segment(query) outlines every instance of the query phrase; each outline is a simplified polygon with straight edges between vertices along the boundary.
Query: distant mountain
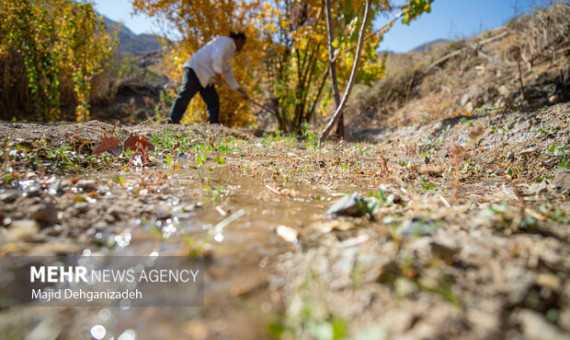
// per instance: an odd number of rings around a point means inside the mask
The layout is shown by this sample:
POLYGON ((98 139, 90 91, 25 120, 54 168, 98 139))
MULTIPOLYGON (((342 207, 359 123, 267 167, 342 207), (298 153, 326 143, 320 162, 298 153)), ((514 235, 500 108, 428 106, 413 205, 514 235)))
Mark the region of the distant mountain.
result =
POLYGON ((134 54, 144 54, 151 52, 162 50, 162 47, 159 42, 157 36, 150 34, 136 34, 122 24, 102 15, 103 19, 109 30, 118 30, 117 36, 119 41, 118 52, 121 54, 129 53, 134 54))
POLYGON ((438 48, 445 46, 451 42, 450 40, 442 39, 439 39, 428 42, 427 42, 411 50, 410 52, 429 52, 438 48))

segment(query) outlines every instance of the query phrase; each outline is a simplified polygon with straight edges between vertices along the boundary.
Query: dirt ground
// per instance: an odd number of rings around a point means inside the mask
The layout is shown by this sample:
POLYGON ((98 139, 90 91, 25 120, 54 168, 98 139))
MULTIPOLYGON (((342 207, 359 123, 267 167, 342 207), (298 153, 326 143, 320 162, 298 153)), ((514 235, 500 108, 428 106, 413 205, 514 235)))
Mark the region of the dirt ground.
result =
POLYGON ((315 146, 316 135, 301 141, 287 135, 255 137, 252 131, 213 126, 117 126, 94 121, 83 124, 46 125, 18 123, 0 123, 2 171, 0 194, 0 256, 69 254, 132 255, 196 255, 206 257, 205 307, 108 309, 18 306, 0 310, 0 334, 3 339, 88 339, 94 324, 106 328, 106 338, 143 339, 172 338, 211 339, 341 339, 570 339, 570 169, 570 103, 529 112, 484 112, 478 116, 462 116, 428 123, 377 130, 359 130, 345 143, 328 142, 321 150, 315 146), (154 143, 156 150, 91 155, 105 137, 125 138, 131 133, 154 143), (216 235, 211 233, 235 213, 237 217, 216 235))

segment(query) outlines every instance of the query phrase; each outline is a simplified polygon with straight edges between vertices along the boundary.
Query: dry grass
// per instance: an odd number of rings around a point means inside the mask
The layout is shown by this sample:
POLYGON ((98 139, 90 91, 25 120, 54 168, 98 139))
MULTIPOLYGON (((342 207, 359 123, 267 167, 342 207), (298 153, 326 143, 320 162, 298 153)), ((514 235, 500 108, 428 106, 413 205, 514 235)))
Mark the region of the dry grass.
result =
POLYGON ((564 93, 570 79, 570 68, 567 61, 570 54, 570 6, 560 1, 548 8, 536 9, 532 15, 524 16, 510 22, 506 26, 489 31, 468 39, 449 43, 427 52, 412 52, 404 54, 388 54, 387 59, 387 75, 369 90, 362 89, 354 96, 347 121, 350 130, 362 127, 381 127, 422 122, 427 120, 447 118, 473 111, 484 106, 515 110, 540 107, 566 100, 564 93), (522 85, 528 93, 523 96, 522 85))

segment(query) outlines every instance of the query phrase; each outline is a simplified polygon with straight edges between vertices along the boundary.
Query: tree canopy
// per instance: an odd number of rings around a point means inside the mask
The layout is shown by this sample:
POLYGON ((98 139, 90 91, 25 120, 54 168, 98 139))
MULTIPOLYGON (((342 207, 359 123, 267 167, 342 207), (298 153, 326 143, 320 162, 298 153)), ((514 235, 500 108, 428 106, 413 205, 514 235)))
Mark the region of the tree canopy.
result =
MULTIPOLYGON (((408 23, 421 13, 430 11, 431 0, 412 0, 396 6, 392 0, 370 0, 369 22, 382 15, 393 17, 387 25, 377 30, 368 25, 362 30, 366 0, 346 0, 332 1, 331 19, 332 37, 327 29, 324 0, 225 0, 221 1, 193 0, 132 0, 136 10, 165 22, 181 39, 173 43, 166 55, 166 66, 171 77, 180 79, 182 65, 197 50, 215 36, 226 35, 231 31, 244 31, 248 38, 244 49, 234 62, 234 69, 237 78, 248 93, 263 95, 273 104, 279 128, 284 131, 298 131, 317 115, 326 115, 333 107, 330 70, 331 62, 335 64, 335 73, 340 90, 347 87, 356 55, 359 38, 364 33, 360 67, 356 69, 354 82, 369 84, 383 76, 385 67, 382 59, 378 55, 377 48, 383 36, 398 18, 402 17, 404 23, 408 23)), ((246 125, 253 121, 250 108, 236 96, 234 100, 223 101, 221 105, 221 121, 234 126, 246 125)), ((193 100, 187 120, 205 120, 205 110, 196 107, 204 104, 193 100)), ((229 93, 223 94, 231 97, 236 95, 229 93)))

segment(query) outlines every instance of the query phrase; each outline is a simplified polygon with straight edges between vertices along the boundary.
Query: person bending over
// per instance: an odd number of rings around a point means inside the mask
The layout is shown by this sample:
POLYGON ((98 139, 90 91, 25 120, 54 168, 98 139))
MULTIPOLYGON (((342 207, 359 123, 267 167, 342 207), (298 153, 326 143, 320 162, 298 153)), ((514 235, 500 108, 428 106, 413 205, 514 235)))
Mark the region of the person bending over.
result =
POLYGON ((208 122, 214 124, 219 124, 219 98, 214 85, 222 85, 222 76, 230 88, 247 99, 247 95, 235 79, 229 60, 242 50, 246 40, 244 32, 236 33, 231 32, 229 37, 221 36, 215 38, 197 51, 184 65, 183 81, 181 89, 172 106, 169 117, 169 123, 173 123, 178 124, 182 118, 190 101, 198 91, 207 106, 208 118, 208 122))

